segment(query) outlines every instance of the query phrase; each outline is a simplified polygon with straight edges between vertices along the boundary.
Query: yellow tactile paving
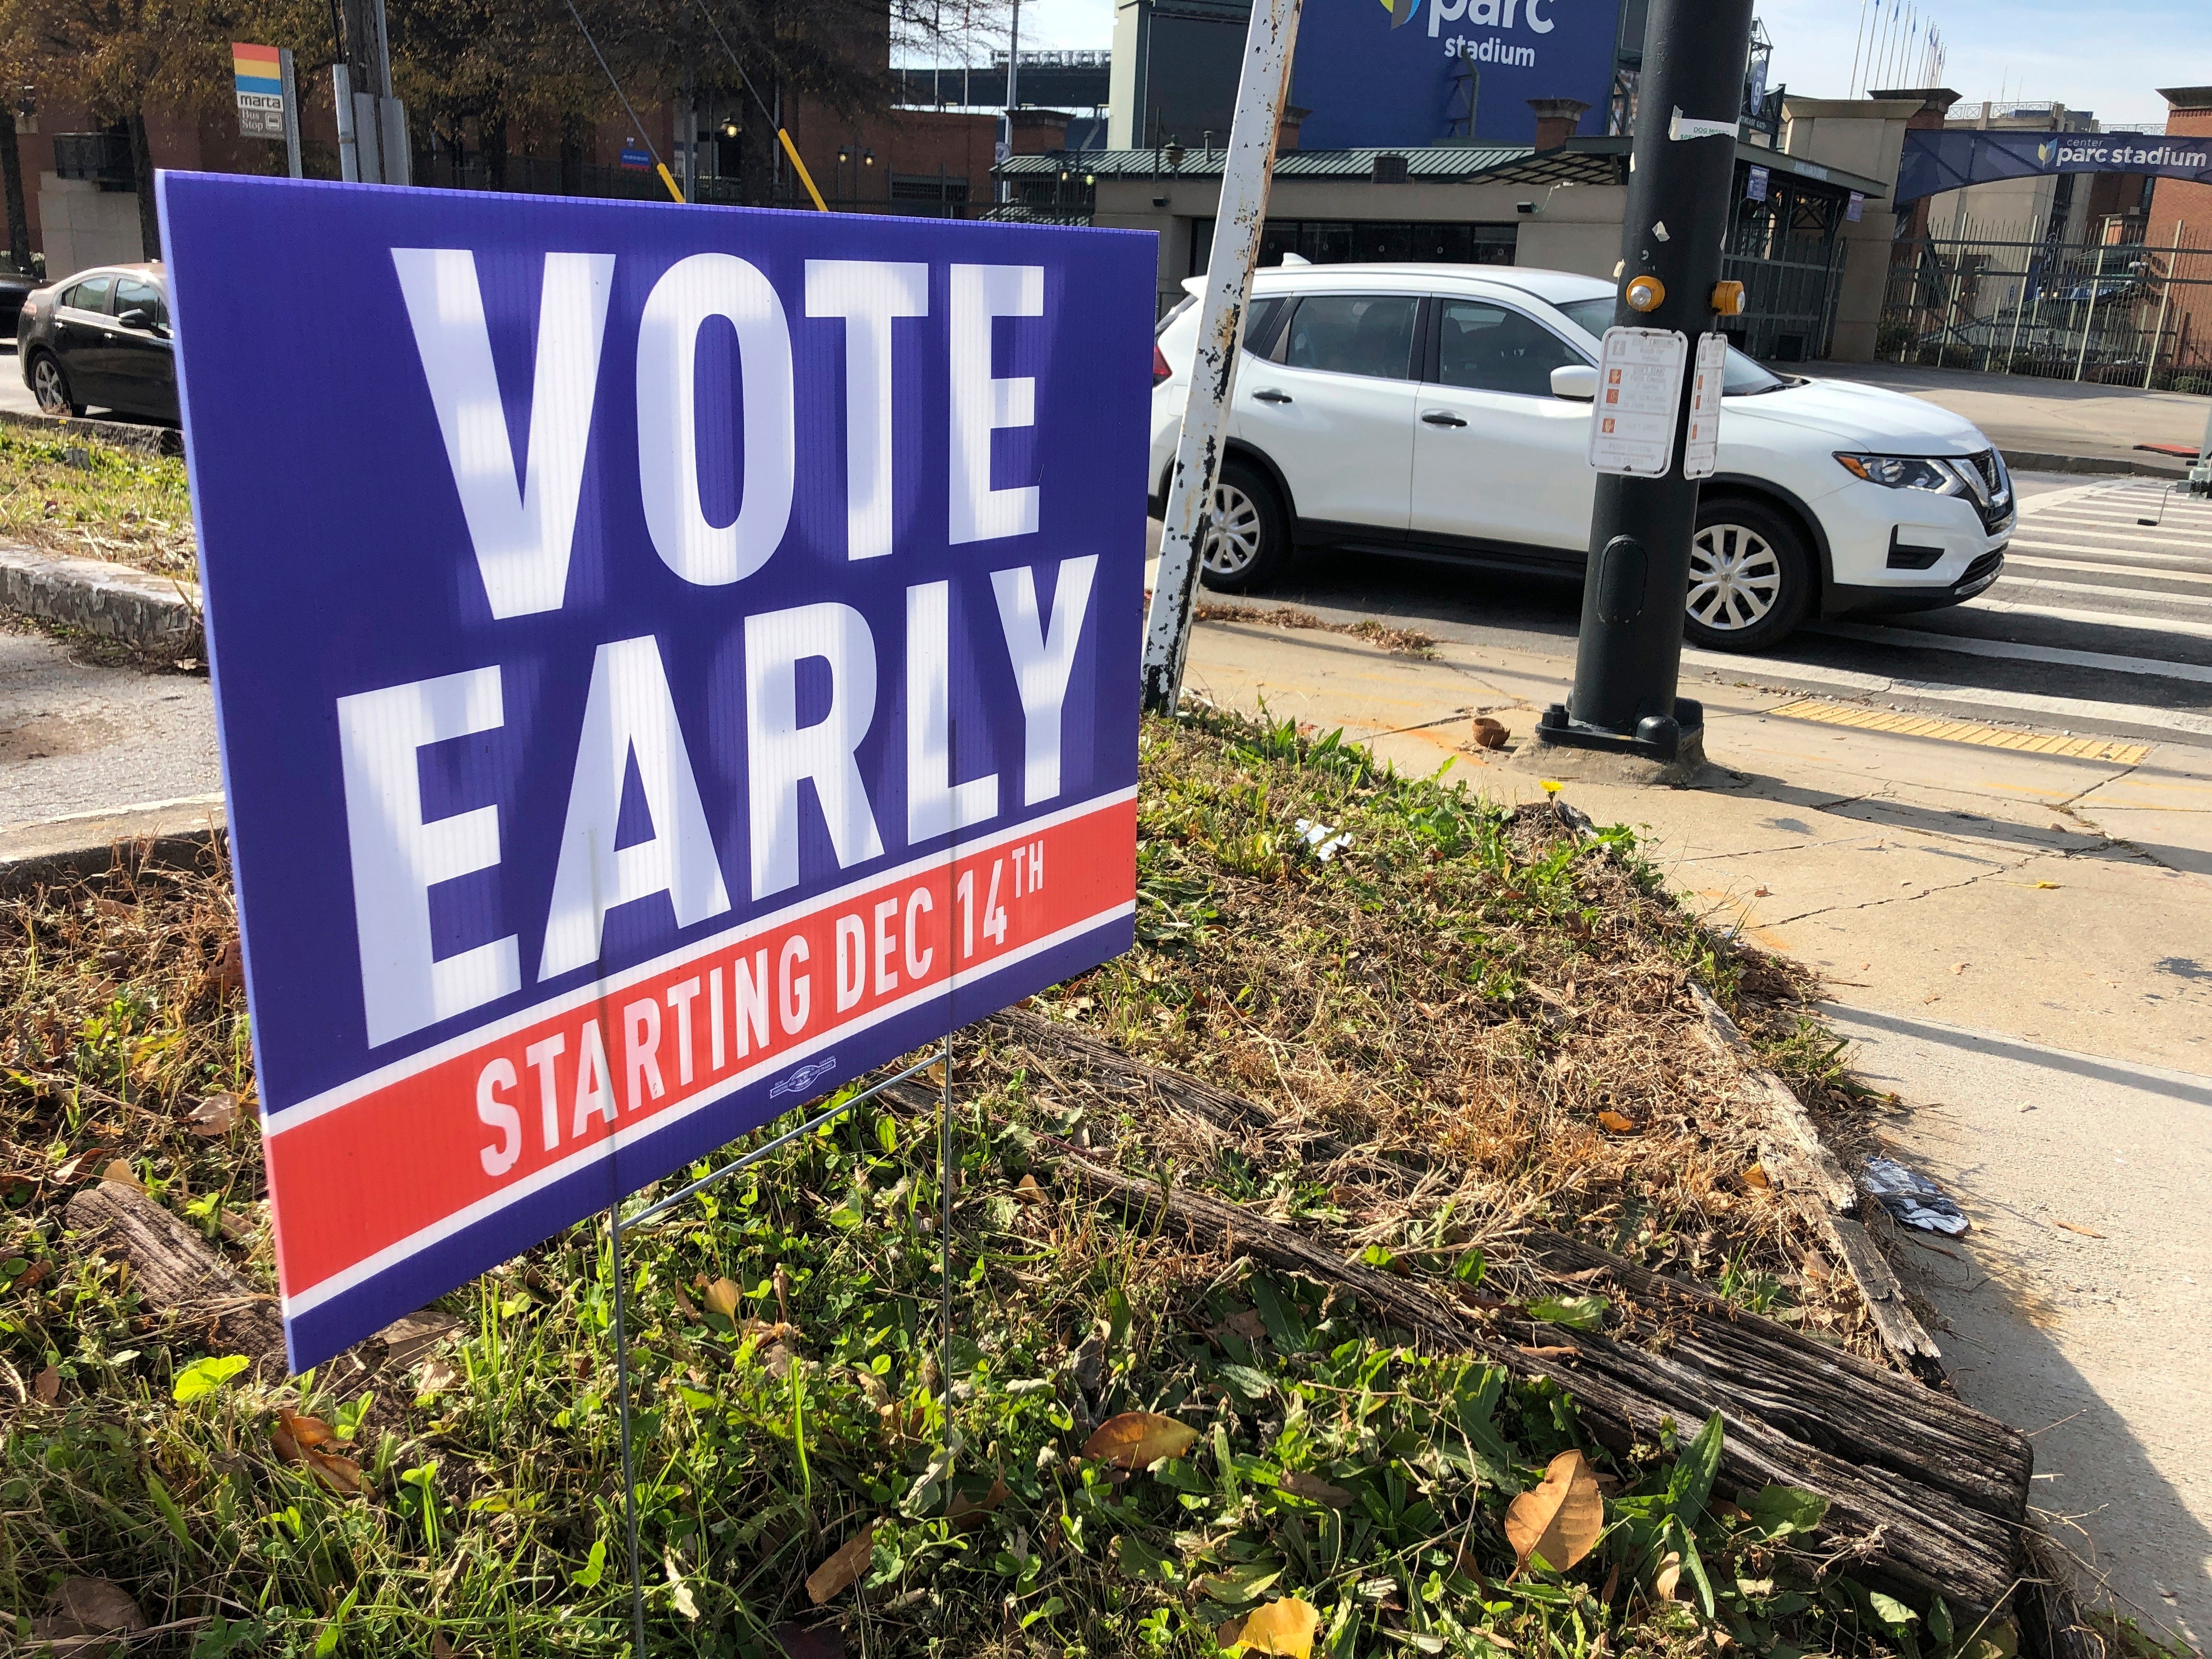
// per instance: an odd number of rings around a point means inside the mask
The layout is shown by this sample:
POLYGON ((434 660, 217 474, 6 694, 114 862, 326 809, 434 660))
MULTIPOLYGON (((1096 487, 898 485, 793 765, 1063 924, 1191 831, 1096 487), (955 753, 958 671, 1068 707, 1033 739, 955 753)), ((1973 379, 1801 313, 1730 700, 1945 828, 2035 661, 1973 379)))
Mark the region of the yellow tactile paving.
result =
POLYGON ((1775 716, 2019 751, 2097 760, 2130 766, 2141 763, 2148 754, 2149 745, 2114 740, 2031 732, 1909 712, 1878 709, 1810 698, 1795 701, 1767 711, 1775 716))

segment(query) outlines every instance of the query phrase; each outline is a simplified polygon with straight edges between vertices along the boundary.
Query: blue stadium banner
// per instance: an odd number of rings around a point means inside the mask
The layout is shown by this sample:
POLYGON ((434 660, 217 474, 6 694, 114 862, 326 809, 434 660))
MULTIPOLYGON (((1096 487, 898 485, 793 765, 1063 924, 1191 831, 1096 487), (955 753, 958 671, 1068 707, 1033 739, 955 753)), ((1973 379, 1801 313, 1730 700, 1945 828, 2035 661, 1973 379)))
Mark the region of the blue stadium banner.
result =
POLYGON ((1302 9, 1291 101, 1314 112, 1304 120, 1299 140, 1304 148, 1416 147, 1472 137, 1501 143, 1529 144, 1535 132, 1530 99, 1577 99, 1591 106, 1583 130, 1602 132, 1613 70, 1621 0, 1313 0, 1302 9))
POLYGON ((159 184, 284 1317, 294 1368, 316 1363, 489 1267, 846 1080, 1127 948, 1133 933, 1138 686, 1155 241, 1148 234, 450 192, 166 172, 159 184))
POLYGON ((1969 185, 2014 178, 2073 173, 2106 173, 2154 175, 2212 184, 2212 140, 2119 133, 2106 134, 1960 130, 1907 131, 1893 199, 1900 204, 1969 185))

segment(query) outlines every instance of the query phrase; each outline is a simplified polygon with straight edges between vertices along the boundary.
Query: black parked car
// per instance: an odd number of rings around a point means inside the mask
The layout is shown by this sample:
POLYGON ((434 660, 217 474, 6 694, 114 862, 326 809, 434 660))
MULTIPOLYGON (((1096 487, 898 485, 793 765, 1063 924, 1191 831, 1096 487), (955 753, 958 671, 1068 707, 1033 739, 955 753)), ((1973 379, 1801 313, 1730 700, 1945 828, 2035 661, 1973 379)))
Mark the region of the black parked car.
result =
POLYGON ((37 277, 0 266, 0 331, 13 329, 17 324, 22 302, 41 284, 37 277))
POLYGON ((19 364, 43 411, 54 416, 80 416, 90 406, 129 417, 175 422, 179 416, 164 269, 158 263, 97 267, 35 291, 24 301, 17 325, 19 364))

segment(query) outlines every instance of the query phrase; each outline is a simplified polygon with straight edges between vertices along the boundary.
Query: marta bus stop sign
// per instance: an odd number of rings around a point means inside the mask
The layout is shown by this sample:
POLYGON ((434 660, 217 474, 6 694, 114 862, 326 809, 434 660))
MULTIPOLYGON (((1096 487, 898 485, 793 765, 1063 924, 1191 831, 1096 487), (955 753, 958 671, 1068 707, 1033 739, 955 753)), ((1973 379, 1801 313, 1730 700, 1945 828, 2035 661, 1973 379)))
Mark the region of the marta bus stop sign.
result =
POLYGON ((484 1269, 842 1082, 1129 947, 1133 932, 1138 688, 1154 242, 1144 234, 391 189, 173 172, 159 180, 289 1363, 312 1365, 484 1269))

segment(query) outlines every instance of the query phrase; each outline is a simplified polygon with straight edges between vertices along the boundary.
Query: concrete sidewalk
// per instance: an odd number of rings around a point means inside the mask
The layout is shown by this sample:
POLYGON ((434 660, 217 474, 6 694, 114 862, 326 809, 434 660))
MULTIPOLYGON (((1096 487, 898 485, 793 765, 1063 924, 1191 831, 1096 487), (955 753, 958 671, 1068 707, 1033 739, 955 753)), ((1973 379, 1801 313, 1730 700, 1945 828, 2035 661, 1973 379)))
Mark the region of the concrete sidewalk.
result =
MULTIPOLYGON (((1686 902, 1817 970, 1837 997, 1836 1029, 1859 1044, 1855 1063, 1904 1103, 1883 1129, 1901 1156, 1954 1187, 1980 1231, 1926 1250, 1918 1289, 1950 1322, 1940 1333, 1963 1398, 2040 1438, 2037 1503, 2080 1527, 2066 1538, 2096 1563, 2112 1595, 2151 1625, 2212 1632, 2212 1484, 2202 1476, 2203 1357, 2212 1351, 2212 1307, 2197 1285, 2212 1273, 2191 1200, 2212 1176, 2212 750, 1964 727, 1978 742, 1942 737, 1939 722, 1901 717, 1911 731, 1869 730, 1808 716, 1878 714, 1749 683, 1705 680, 1708 751, 1722 767, 1705 789, 1643 790, 1571 782, 1565 795, 1601 823, 1629 823, 1686 902), (2032 741, 2087 753, 2033 752, 2009 745, 2032 741)), ((1233 620, 1199 627, 1186 685, 1218 703, 1346 732, 1405 770, 1443 774, 1503 802, 1541 798, 1540 778, 1469 744, 1471 716, 1487 713, 1522 741, 1571 676, 1571 656, 1445 641, 1434 660, 1391 655, 1356 637, 1233 620)))
POLYGON ((2003 451, 2125 461, 2183 472, 2186 463, 2134 449, 2139 442, 2197 446, 2204 438, 2212 398, 2138 388, 1885 363, 1856 364, 1821 362, 1803 366, 1814 376, 1879 386, 1923 398, 1971 420, 2003 451))

